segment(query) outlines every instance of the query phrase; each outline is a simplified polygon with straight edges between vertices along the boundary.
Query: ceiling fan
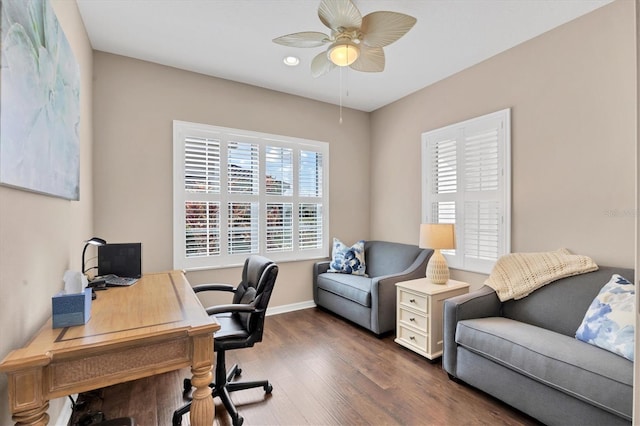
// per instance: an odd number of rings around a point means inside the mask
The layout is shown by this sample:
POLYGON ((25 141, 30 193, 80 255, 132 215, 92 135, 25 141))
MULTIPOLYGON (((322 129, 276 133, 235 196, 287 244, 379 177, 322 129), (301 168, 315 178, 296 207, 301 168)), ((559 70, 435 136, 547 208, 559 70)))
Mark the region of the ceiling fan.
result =
POLYGON ((331 30, 330 36, 320 32, 302 32, 286 35, 273 39, 274 43, 294 47, 311 48, 330 44, 326 51, 319 54, 311 61, 311 72, 313 77, 319 77, 329 72, 337 66, 348 66, 354 70, 368 72, 380 72, 384 70, 385 64, 385 57, 383 47, 388 45, 399 39, 409 31, 417 21, 414 17, 400 13, 388 11, 379 11, 371 13, 363 17, 351 0, 322 0, 317 13, 322 23, 331 30))

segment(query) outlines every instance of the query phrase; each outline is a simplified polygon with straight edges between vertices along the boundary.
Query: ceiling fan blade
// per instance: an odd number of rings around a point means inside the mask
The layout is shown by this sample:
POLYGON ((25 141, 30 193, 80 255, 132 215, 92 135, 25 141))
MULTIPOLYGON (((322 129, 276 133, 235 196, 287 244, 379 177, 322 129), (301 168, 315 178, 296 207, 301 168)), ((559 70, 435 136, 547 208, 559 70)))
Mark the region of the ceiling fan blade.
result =
POLYGON ((328 35, 318 32, 298 32, 300 33, 295 33, 278 37, 272 40, 274 42, 286 46, 306 48, 316 47, 321 46, 331 41, 330 40, 328 35))
POLYGON ((356 71, 369 72, 382 72, 385 67, 385 57, 383 49, 380 47, 369 47, 365 45, 360 45, 360 54, 357 60, 349 66, 356 71))
POLYGON ((363 42, 369 46, 374 47, 383 47, 389 45, 403 36, 413 27, 417 19, 411 16, 395 12, 385 11, 379 11, 368 14, 363 18, 362 23, 363 42))
POLYGON ((314 57, 311 64, 311 71, 312 77, 316 78, 321 76, 329 72, 337 66, 328 59, 326 50, 314 57))
POLYGON ((318 12, 319 17, 323 24, 334 31, 338 31, 340 27, 347 29, 351 28, 354 29, 360 28, 362 21, 362 16, 357 7, 353 4, 351 0, 322 0, 319 7, 318 12))

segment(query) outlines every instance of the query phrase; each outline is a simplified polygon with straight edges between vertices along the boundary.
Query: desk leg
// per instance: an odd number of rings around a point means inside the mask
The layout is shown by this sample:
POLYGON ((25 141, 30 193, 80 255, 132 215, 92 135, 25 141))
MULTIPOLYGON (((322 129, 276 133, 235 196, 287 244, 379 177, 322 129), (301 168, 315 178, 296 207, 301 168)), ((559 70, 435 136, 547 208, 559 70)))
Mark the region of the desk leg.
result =
POLYGON ((46 426, 49 421, 49 416, 47 413, 49 406, 49 404, 47 400, 44 405, 38 408, 21 412, 15 412, 12 417, 16 424, 21 426, 25 425, 34 426, 46 426))
POLYGON ((213 363, 213 335, 209 334, 204 336, 193 336, 193 342, 192 365, 191 371, 193 375, 191 381, 192 385, 196 388, 192 395, 192 402, 190 412, 190 420, 192 426, 212 426, 214 421, 215 407, 212 395, 212 391, 209 385, 213 379, 212 369, 213 363))
POLYGON ((41 367, 37 367, 18 371, 8 372, 8 385, 9 403, 12 414, 12 418, 16 423, 16 425, 43 426, 47 425, 49 421, 49 416, 47 412, 49 405, 49 401, 45 399, 42 392, 43 384, 43 372, 41 367))

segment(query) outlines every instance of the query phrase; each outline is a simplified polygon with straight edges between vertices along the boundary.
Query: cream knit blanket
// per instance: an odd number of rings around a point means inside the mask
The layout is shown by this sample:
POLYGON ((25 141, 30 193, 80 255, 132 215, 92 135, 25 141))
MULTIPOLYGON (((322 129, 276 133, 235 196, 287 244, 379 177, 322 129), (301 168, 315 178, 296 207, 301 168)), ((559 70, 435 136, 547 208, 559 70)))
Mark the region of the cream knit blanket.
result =
POLYGON ((558 279, 597 270, 598 267, 589 256, 573 255, 566 248, 555 251, 538 253, 517 253, 505 255, 498 259, 489 277, 484 284, 494 289, 501 301, 523 298, 537 289, 558 279))

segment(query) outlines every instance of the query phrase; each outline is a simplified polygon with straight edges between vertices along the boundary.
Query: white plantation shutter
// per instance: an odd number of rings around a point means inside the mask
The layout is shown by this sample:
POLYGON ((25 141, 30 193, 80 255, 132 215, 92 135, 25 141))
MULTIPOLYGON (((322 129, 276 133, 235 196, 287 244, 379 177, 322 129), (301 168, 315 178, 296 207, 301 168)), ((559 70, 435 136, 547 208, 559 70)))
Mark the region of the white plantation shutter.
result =
POLYGON ((232 141, 228 143, 227 169, 228 183, 227 182, 228 193, 232 194, 236 194, 240 193, 245 194, 259 194, 259 148, 257 144, 232 141))
POLYGON ((423 223, 456 223, 456 250, 443 250, 451 267, 478 272, 489 273, 496 260, 510 251, 510 110, 507 109, 432 131, 423 134, 423 223))
POLYGON ((500 172, 499 149, 499 130, 497 127, 501 123, 487 123, 492 126, 486 130, 476 134, 475 133, 467 134, 473 130, 469 129, 465 132, 464 155, 464 173, 465 191, 469 192, 488 191, 495 191, 499 189, 500 172))
POLYGON ((267 203, 266 208, 267 213, 266 222, 266 252, 284 252, 293 250, 293 203, 267 203))
POLYGON ((227 218, 228 222, 228 254, 253 254, 258 253, 259 211, 259 204, 255 202, 251 203, 245 202, 229 202, 227 218))
POLYGON ((323 220, 323 204, 301 203, 299 207, 299 217, 298 238, 300 250, 318 249, 323 246, 323 231, 324 227, 323 220))
POLYGON ((199 138, 192 138, 185 138, 185 169, 184 173, 185 185, 185 190, 195 192, 220 192, 220 141, 215 139, 199 138))
POLYGON ((431 181, 432 189, 431 187, 432 194, 440 195, 441 194, 451 194, 457 192, 457 146, 455 138, 451 139, 446 137, 441 140, 435 140, 430 146, 430 150, 429 161, 431 162, 434 173, 433 178, 431 181))
POLYGON ((302 251, 311 251, 316 250, 322 247, 325 237, 324 230, 327 224, 323 221, 323 216, 326 204, 324 188, 324 154, 318 150, 314 151, 306 149, 302 149, 299 154, 298 183, 300 202, 298 210, 298 248, 302 251))
POLYGON ((501 210, 498 202, 488 201, 470 201, 465 203, 464 232, 464 252, 466 263, 479 263, 480 265, 484 261, 495 262, 501 254, 500 233, 501 210))
POLYGON ((269 146, 266 149, 266 190, 267 194, 278 195, 284 195, 289 196, 293 195, 293 149, 289 148, 269 146))
POLYGON ((212 256, 220 254, 220 228, 219 203, 215 202, 197 201, 187 201, 185 204, 185 253, 186 257, 212 256))
POLYGON ((440 201, 431 203, 432 213, 431 217, 435 219, 435 223, 451 223, 455 224, 456 218, 456 214, 455 201, 440 201))
MULTIPOLYGON (((456 206, 455 202, 458 184, 457 173, 458 162, 457 155, 457 143, 454 132, 450 134, 442 134, 441 138, 435 140, 428 146, 429 152, 427 157, 430 164, 430 169, 433 174, 429 186, 430 196, 429 209, 434 223, 455 223, 456 206)), ((455 250, 443 250, 443 254, 455 255, 455 250)))
MULTIPOLYGON (((428 216, 434 219, 431 221, 434 223, 456 224, 456 201, 437 201, 431 203, 431 216, 428 216)), ((441 250, 442 253, 451 256, 455 256, 457 250, 453 249, 448 249, 446 250, 441 250)), ((426 220, 425 223, 429 223, 426 220)))
POLYGON ((249 254, 260 253, 276 261, 310 259, 327 257, 329 253, 328 230, 328 183, 325 177, 328 169, 328 147, 326 143, 199 124, 174 121, 174 268, 193 269, 240 265, 249 254))
POLYGON ((302 197, 308 197, 317 198, 323 196, 323 174, 324 170, 323 163, 323 156, 321 152, 317 152, 305 150, 300 150, 299 169, 299 195, 302 197))
POLYGON ((189 137, 185 139, 184 156, 184 185, 183 190, 190 195, 184 203, 185 227, 184 239, 185 245, 185 255, 189 258, 218 255, 220 251, 220 217, 219 212, 220 204, 210 198, 210 194, 220 194, 220 140, 216 138, 207 138, 189 137))

